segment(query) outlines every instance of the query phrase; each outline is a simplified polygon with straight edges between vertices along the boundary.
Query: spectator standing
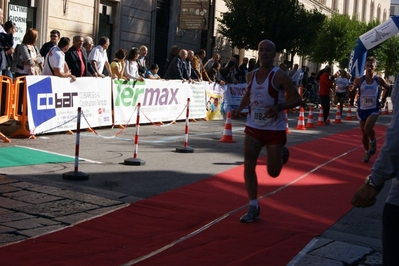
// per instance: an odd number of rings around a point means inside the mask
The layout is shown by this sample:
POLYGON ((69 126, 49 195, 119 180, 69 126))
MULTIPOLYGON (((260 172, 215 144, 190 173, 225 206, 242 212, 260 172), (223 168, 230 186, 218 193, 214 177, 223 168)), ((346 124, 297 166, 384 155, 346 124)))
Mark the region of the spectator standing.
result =
POLYGON ((288 68, 287 64, 283 63, 282 62, 279 66, 280 69, 284 71, 284 72, 288 74, 288 68))
POLYGON ((86 58, 88 58, 88 56, 93 48, 94 47, 94 43, 92 38, 88 36, 86 36, 83 41, 83 49, 84 47, 83 51, 85 54, 86 58))
MULTIPOLYGON (((390 190, 386 199, 382 215, 382 266, 394 266, 399 265, 399 212, 399 139, 399 112, 394 111, 390 124, 386 131, 385 141, 381 149, 381 151, 371 170, 371 174, 366 178, 365 183, 357 191, 352 198, 351 203, 356 207, 369 207, 375 204, 377 196, 387 181, 391 180, 390 190)), ((391 98, 394 110, 399 110, 399 76, 398 74, 391 96, 391 98)))
POLYGON ((43 60, 36 45, 36 43, 38 36, 38 30, 31 28, 26 31, 26 32, 21 43, 18 47, 18 58, 16 58, 17 62, 15 73, 15 77, 30 75, 39 75, 42 69, 43 65, 43 60))
POLYGON ((235 112, 235 116, 238 116, 245 107, 250 106, 245 129, 244 152, 244 175, 245 185, 249 199, 249 209, 247 213, 240 218, 240 222, 250 223, 259 218, 260 212, 260 208, 258 204, 256 166, 260 152, 265 145, 267 152, 267 169, 268 173, 271 177, 275 177, 279 176, 283 165, 288 161, 289 155, 289 151, 285 146, 287 139, 286 126, 284 110, 297 106, 301 103, 301 99, 289 76, 279 68, 274 66, 274 61, 276 54, 276 48, 273 42, 269 40, 262 40, 258 46, 258 54, 260 61, 260 67, 248 74, 247 79, 248 87, 241 101, 239 106, 235 112), (285 102, 285 94, 289 96, 285 102))
POLYGON ((304 66, 303 69, 303 73, 300 80, 299 79, 299 84, 303 86, 303 88, 306 88, 308 83, 309 73, 309 68, 306 66, 304 66))
POLYGON ((316 73, 314 72, 313 71, 308 79, 308 85, 307 87, 310 92, 310 101, 313 103, 318 103, 318 100, 317 102, 316 97, 318 93, 318 85, 316 79, 316 73))
POLYGON ((362 143, 365 150, 365 154, 362 162, 369 162, 370 156, 375 154, 376 150, 376 141, 374 127, 380 112, 380 107, 384 107, 386 101, 387 93, 389 86, 384 79, 376 75, 375 76, 376 64, 376 59, 373 57, 367 57, 365 65, 365 75, 354 80, 354 89, 358 89, 359 95, 357 105, 357 113, 362 134, 362 143), (382 86, 382 99, 380 104, 379 98, 380 94, 379 87, 382 86))
POLYGON ((333 82, 331 80, 331 69, 330 67, 326 67, 323 72, 323 73, 320 78, 319 83, 319 96, 321 105, 323 109, 323 117, 325 125, 329 125, 328 119, 329 115, 330 107, 330 96, 331 90, 333 86, 333 82))
POLYGON ((147 72, 146 61, 146 57, 148 53, 148 49, 147 47, 143 45, 144 46, 140 46, 139 51, 138 64, 139 62, 139 73, 143 78, 145 75, 146 70, 147 72))
POLYGON ((125 65, 126 53, 125 49, 120 48, 122 49, 118 49, 115 54, 115 58, 113 60, 110 65, 113 76, 114 75, 119 79, 125 80, 129 80, 129 78, 125 76, 125 65))
POLYGON ((306 67, 307 66, 302 66, 301 69, 299 69, 296 71, 295 72, 293 76, 292 75, 292 80, 294 84, 295 85, 296 85, 298 89, 301 83, 303 76, 304 71, 305 73, 306 67))
POLYGON ((293 77, 296 72, 298 71, 299 65, 298 64, 294 64, 293 68, 289 71, 289 76, 292 77, 293 77))
POLYGON ((317 84, 316 77, 316 73, 314 72, 312 72, 308 79, 308 86, 311 85, 315 85, 317 84))
POLYGON ((253 71, 256 67, 256 60, 255 58, 251 58, 250 60, 249 58, 248 68, 248 72, 249 72, 253 71))
POLYGON ((244 57, 243 60, 242 64, 239 67, 239 82, 241 83, 245 83, 246 81, 246 76, 248 72, 248 67, 247 67, 249 59, 246 57, 244 57))
POLYGON ((302 68, 302 72, 299 77, 298 84, 298 89, 301 96, 302 97, 303 97, 304 91, 307 87, 309 74, 308 75, 308 70, 309 70, 307 66, 303 66, 302 68))
POLYGON ((1 54, 0 52, 1 60, 1 73, 3 76, 7 76, 11 78, 14 78, 10 69, 12 65, 13 55, 15 50, 14 49, 14 38, 13 36, 16 31, 16 25, 13 21, 8 21, 4 23, 4 27, 5 33, 1 32, 0 35, 0 46, 1 54))
POLYGON ((50 41, 45 43, 41 48, 40 51, 41 56, 44 57, 45 57, 49 50, 53 47, 57 45, 60 39, 60 32, 57 30, 52 30, 50 33, 50 41))
POLYGON ((236 63, 233 61, 229 61, 229 62, 226 67, 221 68, 219 72, 220 72, 221 78, 226 83, 234 84, 238 84, 238 80, 235 78, 236 68, 236 63))
POLYGON ((69 50, 70 44, 70 39, 67 37, 62 37, 57 45, 50 49, 45 58, 43 71, 42 74, 44 75, 61 77, 62 78, 71 78, 73 82, 76 80, 76 76, 71 73, 65 61, 65 53, 69 50))
POLYGON ((125 77, 126 77, 130 79, 141 81, 144 81, 144 79, 139 73, 139 64, 138 62, 139 52, 137 48, 132 48, 129 52, 126 58, 125 65, 125 77))
POLYGON ((215 61, 212 67, 207 73, 210 79, 210 81, 217 83, 220 83, 220 85, 225 85, 225 82, 219 78, 220 74, 219 72, 221 67, 221 64, 217 61, 215 61))
POLYGON ((193 80, 198 81, 202 81, 197 74, 195 70, 194 72, 192 65, 192 62, 195 57, 194 51, 190 50, 188 50, 187 53, 187 57, 186 61, 187 61, 186 65, 188 76, 193 80))
POLYGON ((193 69, 197 74, 200 80, 206 81, 210 81, 210 79, 205 69, 203 64, 203 60, 206 56, 206 51, 202 49, 200 49, 195 56, 192 61, 192 67, 193 69))
MULTIPOLYGON (((12 80, 13 76, 10 69, 12 62, 12 55, 14 52, 14 47, 13 49, 14 41, 13 35, 16 30, 16 24, 11 21, 7 21, 4 25, 5 32, 0 32, 0 47, 1 53, 0 51, 1 63, 1 75, 10 77, 12 80)), ((2 91, 2 95, 0 107, 1 107, 0 116, 1 116, 5 113, 6 95, 6 84, 3 84, 1 89, 2 91)))
POLYGON ((77 35, 73 37, 73 46, 69 48, 69 49, 65 54, 65 60, 72 74, 76 77, 83 77, 87 76, 87 73, 89 73, 93 76, 97 77, 97 74, 92 67, 88 60, 85 51, 84 53, 83 43, 84 41, 82 36, 77 35))
MULTIPOLYGON (((43 59, 40 55, 39 51, 36 45, 36 42, 38 38, 38 31, 32 28, 28 28, 24 36, 20 45, 18 46, 17 51, 18 56, 16 59, 15 77, 30 75, 39 75, 42 69, 43 65, 43 59)), ((18 114, 22 114, 22 109, 24 94, 24 87, 22 83, 19 89, 19 97, 18 114)))
POLYGON ((179 53, 179 49, 180 50, 177 45, 173 45, 170 50, 170 52, 165 62, 164 68, 163 70, 163 74, 165 74, 167 70, 168 69, 171 62, 179 53))
POLYGON ((216 62, 220 62, 221 57, 219 53, 215 53, 212 58, 211 58, 206 62, 204 66, 206 71, 208 71, 213 68, 213 64, 216 60, 216 62))
POLYGON ((230 58, 230 59, 224 66, 222 65, 221 69, 223 69, 223 68, 228 66, 229 62, 233 62, 235 63, 234 72, 234 77, 238 82, 239 77, 238 76, 239 72, 238 65, 238 60, 239 56, 237 55, 235 55, 230 58))
POLYGON ((331 99, 330 98, 331 90, 333 86, 333 82, 331 80, 331 69, 330 67, 326 67, 323 72, 324 73, 320 76, 319 85, 320 89, 319 90, 320 103, 323 108, 323 117, 324 123, 327 127, 330 123, 328 121, 328 117, 330 114, 330 103, 331 99))
POLYGON ((169 66, 164 76, 165 79, 176 79, 183 80, 183 82, 187 81, 191 82, 191 78, 187 70, 187 62, 186 60, 188 56, 188 54, 187 50, 183 49, 181 51, 180 49, 178 56, 177 56, 171 61, 169 66))
POLYGON ((97 46, 93 48, 89 55, 88 59, 92 66, 95 73, 100 77, 104 77, 106 76, 103 74, 104 66, 111 77, 116 77, 111 74, 112 73, 108 59, 106 49, 108 49, 110 42, 108 37, 104 36, 100 38, 97 46))
POLYGON ((3 27, 4 13, 2 8, 0 8, 0 33, 6 33, 6 32, 3 27))
POLYGON ((328 66, 327 64, 325 67, 318 72, 316 76, 316 80, 319 81, 321 76, 324 72, 326 68, 330 68, 329 64, 328 66))

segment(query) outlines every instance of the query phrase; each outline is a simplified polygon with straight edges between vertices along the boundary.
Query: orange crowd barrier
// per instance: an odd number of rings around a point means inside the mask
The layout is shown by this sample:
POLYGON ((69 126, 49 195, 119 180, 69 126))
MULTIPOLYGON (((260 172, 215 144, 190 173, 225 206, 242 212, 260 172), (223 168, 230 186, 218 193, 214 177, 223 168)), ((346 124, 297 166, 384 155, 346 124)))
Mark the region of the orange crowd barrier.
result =
POLYGON ((16 124, 20 124, 20 128, 17 130, 11 133, 11 137, 20 138, 35 138, 35 136, 30 134, 29 130, 27 128, 28 123, 27 104, 27 90, 25 77, 18 77, 14 79, 14 99, 12 107, 12 118, 19 122, 16 124), (19 95, 23 95, 22 97, 19 95), (21 102, 22 99, 22 104, 21 102))
MULTIPOLYGON (((0 115, 0 124, 6 123, 10 120, 12 111, 11 110, 11 103, 13 92, 13 83, 11 78, 6 76, 1 76, 1 80, 0 97, 1 100, 0 105, 1 112, 0 115)), ((11 142, 9 138, 7 138, 4 134, 0 132, 0 139, 4 141, 5 142, 9 143, 11 142)))

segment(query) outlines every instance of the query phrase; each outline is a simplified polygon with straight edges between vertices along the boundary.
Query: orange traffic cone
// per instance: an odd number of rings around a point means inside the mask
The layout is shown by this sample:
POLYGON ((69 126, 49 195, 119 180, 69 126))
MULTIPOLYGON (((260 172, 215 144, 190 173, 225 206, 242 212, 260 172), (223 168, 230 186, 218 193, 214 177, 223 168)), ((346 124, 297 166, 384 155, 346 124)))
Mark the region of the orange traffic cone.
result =
POLYGON ((388 103, 387 101, 385 104, 385 106, 384 115, 388 115, 389 114, 388 103))
POLYGON ((349 103, 347 113, 345 119, 346 120, 352 120, 351 106, 349 103))
POLYGON ((334 123, 336 124, 340 124, 342 123, 341 116, 340 107, 340 103, 338 103, 337 108, 336 115, 334 123))
POLYGON ((308 128, 315 128, 313 120, 313 106, 310 106, 308 117, 308 119, 305 127, 308 128))
POLYGON ((304 120, 304 110, 302 106, 300 109, 300 113, 298 119, 298 121, 296 129, 299 130, 306 130, 304 120))
POLYGON ((286 133, 291 133, 289 129, 288 120, 288 112, 285 108, 284 112, 286 121, 286 133))
POLYGON ((318 117, 318 120, 316 124, 318 126, 325 126, 324 119, 323 111, 323 107, 321 105, 318 117))
POLYGON ((226 120, 225 127, 224 129, 222 138, 218 141, 222 142, 231 143, 236 142, 233 139, 232 133, 231 116, 231 112, 228 112, 226 120))

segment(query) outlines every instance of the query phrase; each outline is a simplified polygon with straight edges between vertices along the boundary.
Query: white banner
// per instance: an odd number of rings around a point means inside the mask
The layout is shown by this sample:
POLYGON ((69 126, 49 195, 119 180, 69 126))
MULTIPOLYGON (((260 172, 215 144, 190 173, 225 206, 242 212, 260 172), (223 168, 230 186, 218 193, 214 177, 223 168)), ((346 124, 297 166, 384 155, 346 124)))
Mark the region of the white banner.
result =
POLYGON ((75 82, 71 82, 69 78, 62 78, 51 76, 26 76, 28 116, 29 130, 34 134, 64 131, 76 129, 77 119, 77 110, 80 106, 83 113, 81 120, 81 128, 108 126, 112 125, 111 94, 111 78, 78 78, 75 82))
POLYGON ((399 30, 398 27, 394 21, 392 17, 386 21, 360 36, 359 38, 366 49, 368 50, 372 48, 385 41, 394 35, 398 33, 399 30))
MULTIPOLYGON (((207 82, 206 86, 207 106, 206 108, 208 120, 219 120, 224 119, 224 115, 233 110, 237 109, 240 103, 242 98, 246 91, 247 87, 246 83, 239 84, 233 85, 235 84, 222 85, 215 83, 208 84, 207 82)), ((241 111, 244 112, 249 112, 247 107, 241 111)))
POLYGON ((8 19, 16 24, 16 31, 13 35, 14 39, 14 47, 22 42, 24 36, 26 32, 27 24, 28 7, 10 4, 9 5, 9 15, 8 19))
MULTIPOLYGON (((206 118, 206 88, 214 85, 204 82, 191 84, 176 80, 146 80, 142 82, 112 80, 108 77, 104 78, 97 78, 89 77, 79 78, 73 83, 69 79, 50 76, 26 76, 28 116, 29 130, 34 134, 57 132, 76 129, 78 106, 82 109, 81 128, 93 128, 103 126, 135 124, 137 116, 137 104, 141 103, 140 116, 140 124, 186 119, 188 98, 190 100, 189 118, 206 118)), ((219 107, 223 100, 223 89, 221 95, 213 104, 214 109, 219 107)))
MULTIPOLYGON (((246 83, 243 83, 239 84, 229 84, 227 90, 226 95, 225 104, 229 106, 229 108, 233 110, 237 109, 241 101, 241 100, 245 93, 248 85, 246 83)), ((247 107, 241 112, 246 112, 248 111, 247 107)))
POLYGON ((122 125, 129 124, 136 124, 137 109, 136 108, 139 102, 141 106, 140 119, 140 124, 143 123, 179 120, 186 118, 186 107, 188 98, 190 98, 190 109, 189 118, 205 118, 205 94, 204 83, 196 83, 194 84, 184 83, 180 80, 152 80, 146 79, 144 82, 113 80, 114 117, 114 124, 118 124, 122 125))
POLYGON ((191 84, 190 93, 191 93, 190 98, 190 104, 189 117, 192 118, 205 118, 206 116, 206 100, 205 87, 207 83, 205 82, 198 82, 194 84, 191 84))

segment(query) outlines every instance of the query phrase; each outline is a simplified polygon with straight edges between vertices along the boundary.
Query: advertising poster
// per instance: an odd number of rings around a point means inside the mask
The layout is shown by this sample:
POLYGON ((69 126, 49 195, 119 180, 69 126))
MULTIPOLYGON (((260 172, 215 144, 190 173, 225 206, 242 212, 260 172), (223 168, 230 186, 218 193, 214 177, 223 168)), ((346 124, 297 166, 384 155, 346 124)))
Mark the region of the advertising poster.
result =
POLYGON ((90 128, 112 125, 111 94, 111 79, 107 77, 103 79, 99 78, 78 78, 75 82, 71 82, 70 79, 51 76, 26 76, 27 88, 27 96, 28 116, 29 130, 34 134, 57 132, 71 130, 75 130, 77 126, 77 113, 78 107, 81 107, 82 112, 81 123, 81 128, 90 128))

